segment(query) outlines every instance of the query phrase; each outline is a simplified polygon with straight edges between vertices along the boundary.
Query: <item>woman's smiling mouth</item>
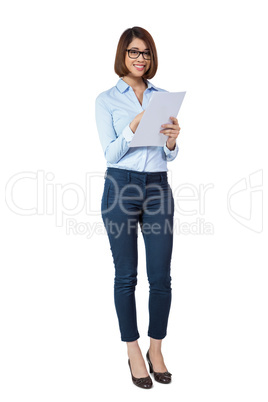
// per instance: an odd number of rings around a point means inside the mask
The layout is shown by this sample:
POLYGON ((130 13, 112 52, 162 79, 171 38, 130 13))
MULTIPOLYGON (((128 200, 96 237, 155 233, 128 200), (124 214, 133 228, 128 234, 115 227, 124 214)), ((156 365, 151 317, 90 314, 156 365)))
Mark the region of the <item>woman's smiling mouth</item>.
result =
POLYGON ((145 65, 133 64, 134 67, 139 71, 143 71, 143 70, 145 67, 145 65))

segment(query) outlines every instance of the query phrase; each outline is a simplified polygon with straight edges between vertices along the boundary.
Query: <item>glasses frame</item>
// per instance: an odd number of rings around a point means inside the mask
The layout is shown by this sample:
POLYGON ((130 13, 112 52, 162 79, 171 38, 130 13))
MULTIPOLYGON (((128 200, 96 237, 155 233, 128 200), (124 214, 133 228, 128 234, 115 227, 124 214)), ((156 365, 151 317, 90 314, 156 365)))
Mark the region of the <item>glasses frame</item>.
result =
POLYGON ((135 49, 126 49, 126 50, 128 53, 128 57, 131 59, 135 59, 139 58, 140 54, 141 56, 141 53, 144 59, 145 60, 151 60, 151 54, 150 53, 150 58, 148 59, 147 59, 144 57, 144 53, 146 53, 149 51, 139 51, 135 49), (135 51, 139 54, 138 55, 137 57, 130 57, 129 52, 131 51, 135 51))

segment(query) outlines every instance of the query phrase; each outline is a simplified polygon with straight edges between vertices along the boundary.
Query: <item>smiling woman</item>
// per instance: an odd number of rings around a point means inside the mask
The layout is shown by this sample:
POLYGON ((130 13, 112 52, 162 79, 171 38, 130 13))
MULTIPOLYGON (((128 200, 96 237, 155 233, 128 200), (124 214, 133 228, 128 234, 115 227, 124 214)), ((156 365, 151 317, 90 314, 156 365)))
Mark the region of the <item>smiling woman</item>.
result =
POLYGON ((133 383, 142 388, 152 388, 152 382, 147 370, 138 342, 139 335, 136 318, 135 287, 137 283, 137 229, 140 224, 145 244, 147 273, 150 285, 149 302, 149 318, 148 335, 150 339, 150 346, 146 356, 150 369, 156 381, 167 384, 171 382, 171 374, 167 371, 161 351, 161 343, 167 332, 167 326, 171 300, 171 280, 170 271, 173 237, 174 199, 167 177, 167 163, 175 159, 178 153, 177 139, 180 129, 176 117, 171 117, 173 124, 166 124, 161 132, 168 136, 165 146, 129 147, 134 135, 154 91, 166 91, 155 86, 148 80, 156 74, 158 63, 157 53, 154 41, 149 32, 139 26, 125 30, 118 41, 114 67, 116 73, 120 78, 115 86, 99 94, 96 100, 96 121, 101 143, 107 164, 101 208, 104 225, 107 232, 115 266, 114 299, 122 341, 127 342, 128 361, 133 383))
MULTIPOLYGON (((143 74, 142 75, 144 79, 150 79, 154 77, 157 71, 158 65, 158 58, 155 43, 150 33, 142 28, 138 27, 134 27, 134 28, 126 30, 121 36, 117 48, 114 67, 116 74, 120 77, 126 76, 130 72, 129 68, 130 64, 125 56, 128 52, 129 59, 135 64, 139 64, 146 65, 149 67, 145 70, 142 69, 143 74), (140 52, 138 55, 138 61, 134 62, 134 56, 132 60, 133 53, 132 55, 127 51, 131 49, 142 52, 146 50, 150 56, 149 61, 151 62, 146 63, 148 59, 146 54, 143 54, 144 58, 143 62, 139 62, 141 58, 140 52)), ((136 60, 136 54, 135 57, 136 60)))

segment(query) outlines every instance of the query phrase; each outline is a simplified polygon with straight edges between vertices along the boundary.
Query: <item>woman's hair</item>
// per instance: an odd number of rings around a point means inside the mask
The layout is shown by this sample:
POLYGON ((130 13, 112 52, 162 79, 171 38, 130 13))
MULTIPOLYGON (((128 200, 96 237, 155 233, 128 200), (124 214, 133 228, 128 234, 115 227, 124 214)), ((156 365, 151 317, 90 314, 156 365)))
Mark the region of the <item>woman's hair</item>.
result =
POLYGON ((129 44, 136 38, 143 40, 146 44, 151 54, 150 67, 147 72, 143 76, 143 78, 148 79, 153 78, 156 73, 158 65, 158 60, 156 47, 153 39, 149 32, 144 29, 140 27, 135 26, 135 27, 127 29, 124 31, 119 40, 116 53, 114 68, 116 74, 120 77, 127 75, 129 72, 125 64, 125 60, 126 50, 129 44))

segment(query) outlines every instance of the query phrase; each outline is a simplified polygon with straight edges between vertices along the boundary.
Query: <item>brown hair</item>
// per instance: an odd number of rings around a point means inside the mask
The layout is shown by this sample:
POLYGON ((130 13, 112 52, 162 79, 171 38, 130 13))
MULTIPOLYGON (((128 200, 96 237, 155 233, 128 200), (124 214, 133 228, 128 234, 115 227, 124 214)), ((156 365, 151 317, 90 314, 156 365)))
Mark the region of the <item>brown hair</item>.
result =
POLYGON ((120 77, 127 75, 129 72, 125 64, 125 60, 126 50, 128 46, 134 38, 138 38, 144 41, 150 50, 151 56, 150 68, 148 70, 143 76, 143 78, 148 79, 153 78, 156 73, 158 65, 158 60, 156 47, 153 39, 149 32, 144 29, 140 27, 134 26, 136 27, 130 28, 125 30, 121 36, 118 43, 115 60, 114 67, 115 73, 120 77))

